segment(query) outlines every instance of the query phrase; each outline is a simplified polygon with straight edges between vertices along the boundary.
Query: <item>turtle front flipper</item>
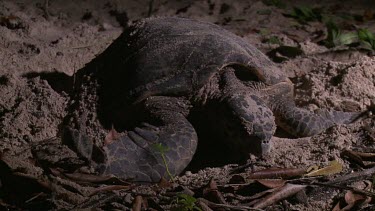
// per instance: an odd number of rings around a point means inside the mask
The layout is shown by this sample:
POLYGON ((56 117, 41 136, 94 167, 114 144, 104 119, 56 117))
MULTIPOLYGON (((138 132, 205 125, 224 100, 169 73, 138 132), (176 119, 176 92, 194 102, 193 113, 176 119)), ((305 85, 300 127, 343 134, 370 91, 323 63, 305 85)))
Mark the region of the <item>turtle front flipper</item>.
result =
POLYGON ((305 137, 312 136, 318 134, 335 125, 343 124, 347 124, 351 123, 360 117, 364 113, 360 112, 349 112, 321 110, 315 113, 301 108, 296 107, 292 101, 287 102, 289 103, 283 103, 284 105, 280 106, 275 112, 277 125, 279 126, 289 133, 298 137, 305 137))
POLYGON ((99 166, 102 174, 112 174, 120 178, 130 179, 139 182, 157 182, 163 177, 167 179, 182 172, 191 160, 195 152, 197 145, 197 134, 192 126, 185 117, 188 111, 186 102, 177 98, 170 97, 154 96, 144 101, 145 110, 150 118, 150 122, 136 128, 132 131, 128 131, 127 135, 121 137, 105 147, 105 151, 107 158, 105 163, 99 166))

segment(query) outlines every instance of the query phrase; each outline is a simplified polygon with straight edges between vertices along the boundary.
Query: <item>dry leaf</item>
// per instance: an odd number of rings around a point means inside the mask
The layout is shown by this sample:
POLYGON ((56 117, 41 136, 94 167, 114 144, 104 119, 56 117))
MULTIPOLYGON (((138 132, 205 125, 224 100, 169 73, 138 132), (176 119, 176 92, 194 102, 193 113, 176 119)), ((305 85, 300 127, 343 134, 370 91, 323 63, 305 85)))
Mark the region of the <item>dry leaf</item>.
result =
POLYGON ((340 204, 340 202, 337 202, 337 203, 333 209, 331 210, 334 211, 341 211, 340 204))
POLYGON ((365 9, 365 10, 363 14, 363 20, 366 21, 372 20, 374 17, 374 10, 373 12, 372 8, 369 8, 365 9))
POLYGON ((169 188, 173 186, 173 184, 163 177, 162 177, 159 182, 158 185, 159 187, 164 188, 169 188))
POLYGON ((305 175, 306 176, 310 177, 315 176, 324 176, 338 173, 342 171, 343 167, 338 161, 334 160, 330 162, 329 166, 316 170, 310 172, 305 175))
POLYGON ((216 203, 224 204, 228 203, 225 200, 224 196, 222 194, 218 189, 216 182, 213 180, 211 180, 208 185, 208 187, 205 187, 203 190, 203 196, 211 201, 212 201, 216 203))
POLYGON ((371 197, 356 193, 353 193, 355 192, 348 190, 345 195, 345 199, 346 203, 352 207, 357 206, 368 204, 372 199, 371 197))
POLYGON ((5 26, 9 29, 15 29, 24 28, 25 26, 25 25, 21 19, 21 18, 18 17, 13 15, 9 15, 11 16, 1 16, 0 19, 0 24, 1 26, 5 26))
POLYGON ((371 201, 371 197, 367 197, 363 195, 355 193, 349 190, 349 191, 346 192, 345 197, 345 202, 348 204, 342 208, 340 206, 340 202, 338 202, 334 208, 333 207, 332 211, 345 211, 354 210, 352 209, 356 206, 359 206, 367 204, 371 201))
POLYGON ((112 127, 112 128, 106 136, 104 141, 104 145, 108 145, 119 138, 119 135, 117 131, 112 127))
POLYGON ((359 157, 364 161, 375 161, 375 153, 373 153, 359 152, 348 150, 346 150, 346 151, 351 153, 359 157))
POLYGON ((306 172, 310 172, 315 171, 319 169, 319 166, 315 165, 314 166, 310 166, 306 171, 306 172))
POLYGON ((349 150, 345 150, 342 152, 342 156, 344 156, 356 163, 363 167, 365 166, 361 157, 353 151, 349 150))
POLYGON ((258 179, 260 180, 256 180, 256 181, 269 188, 274 188, 283 187, 281 186, 285 185, 286 181, 281 179, 258 179))

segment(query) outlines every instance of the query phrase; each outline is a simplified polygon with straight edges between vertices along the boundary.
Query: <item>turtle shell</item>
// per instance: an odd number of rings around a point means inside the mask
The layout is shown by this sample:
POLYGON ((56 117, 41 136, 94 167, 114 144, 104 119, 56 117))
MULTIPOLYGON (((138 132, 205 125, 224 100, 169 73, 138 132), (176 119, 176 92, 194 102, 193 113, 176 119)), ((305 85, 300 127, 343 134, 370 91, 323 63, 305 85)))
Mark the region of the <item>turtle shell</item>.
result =
MULTIPOLYGON (((124 32, 120 36, 108 49, 113 57, 114 53, 118 57, 119 63, 115 63, 118 71, 126 71, 126 76, 128 80, 124 83, 126 87, 125 91, 132 99, 141 100, 153 95, 185 96, 193 93, 197 91, 209 81, 212 76, 226 66, 231 65, 239 65, 250 71, 256 75, 258 79, 267 84, 274 84, 286 79, 282 72, 262 53, 253 46, 240 37, 214 24, 184 18, 172 17, 162 17, 160 18, 150 18, 139 21, 132 25, 124 32)), ((112 77, 117 77, 115 73, 112 77)))

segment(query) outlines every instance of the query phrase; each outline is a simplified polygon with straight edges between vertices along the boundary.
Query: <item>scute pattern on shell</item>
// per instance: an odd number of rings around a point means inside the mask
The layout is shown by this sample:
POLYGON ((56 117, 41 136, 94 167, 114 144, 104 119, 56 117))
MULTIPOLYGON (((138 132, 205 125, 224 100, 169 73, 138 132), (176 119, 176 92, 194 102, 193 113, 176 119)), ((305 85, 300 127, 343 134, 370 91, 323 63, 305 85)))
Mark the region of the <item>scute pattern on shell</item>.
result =
POLYGON ((274 84, 287 79, 283 74, 267 57, 254 47, 239 37, 230 32, 225 30, 214 24, 181 18, 167 17, 169 18, 151 18, 142 20, 137 22, 121 35, 127 42, 129 50, 124 61, 124 71, 130 71, 129 93, 133 98, 143 99, 149 96, 156 95, 174 95, 178 96, 187 95, 198 90, 207 83, 214 74, 225 66, 236 64, 243 66, 254 72, 265 84, 274 84))

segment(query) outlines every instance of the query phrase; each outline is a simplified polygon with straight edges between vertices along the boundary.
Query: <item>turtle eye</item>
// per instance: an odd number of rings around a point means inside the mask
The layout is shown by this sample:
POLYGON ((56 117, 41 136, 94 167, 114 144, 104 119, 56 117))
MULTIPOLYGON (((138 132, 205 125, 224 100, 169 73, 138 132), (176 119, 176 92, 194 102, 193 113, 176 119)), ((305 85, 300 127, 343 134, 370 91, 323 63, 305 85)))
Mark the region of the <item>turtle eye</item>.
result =
POLYGON ((237 78, 243 82, 262 82, 256 74, 254 69, 250 69, 250 68, 238 65, 237 66, 233 66, 233 67, 235 70, 235 74, 237 78))

